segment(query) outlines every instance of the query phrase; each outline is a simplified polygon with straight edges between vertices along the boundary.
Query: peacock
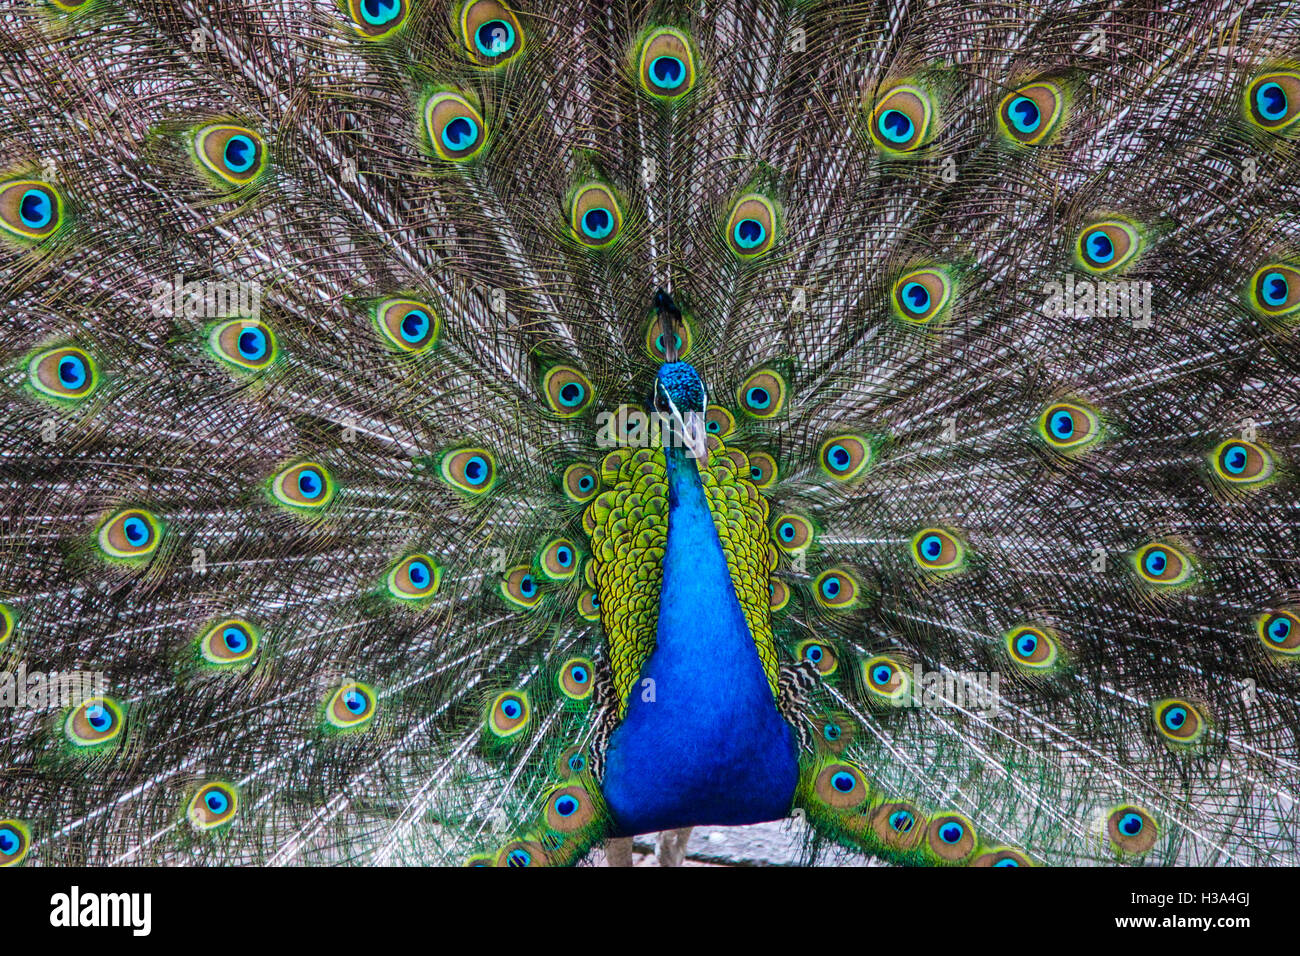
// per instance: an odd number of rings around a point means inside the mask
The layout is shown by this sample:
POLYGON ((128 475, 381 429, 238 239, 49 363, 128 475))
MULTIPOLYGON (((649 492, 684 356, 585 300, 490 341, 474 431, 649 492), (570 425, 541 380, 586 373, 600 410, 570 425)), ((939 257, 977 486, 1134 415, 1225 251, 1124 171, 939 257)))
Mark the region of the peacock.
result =
POLYGON ((663 832, 677 863, 689 828, 795 819, 805 861, 979 866, 1300 863, 1300 485, 1300 11, 1291 0, 1007 0, 997 3, 831 0, 35 0, 1 13, 0 248, 5 319, 0 326, 0 865, 564 865, 627 857, 630 836, 663 832))

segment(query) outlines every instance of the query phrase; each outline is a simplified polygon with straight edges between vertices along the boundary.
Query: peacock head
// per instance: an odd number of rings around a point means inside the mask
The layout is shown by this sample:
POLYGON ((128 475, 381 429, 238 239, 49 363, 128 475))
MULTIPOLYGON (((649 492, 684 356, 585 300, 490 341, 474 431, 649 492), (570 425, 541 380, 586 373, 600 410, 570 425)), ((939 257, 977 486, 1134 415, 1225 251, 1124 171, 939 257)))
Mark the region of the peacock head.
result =
POLYGON ((706 389, 697 371, 688 363, 681 361, 671 361, 660 366, 656 379, 654 404, 657 411, 669 416, 675 425, 674 435, 679 436, 688 449, 691 458, 704 458, 707 454, 707 440, 704 415, 707 402, 706 389))

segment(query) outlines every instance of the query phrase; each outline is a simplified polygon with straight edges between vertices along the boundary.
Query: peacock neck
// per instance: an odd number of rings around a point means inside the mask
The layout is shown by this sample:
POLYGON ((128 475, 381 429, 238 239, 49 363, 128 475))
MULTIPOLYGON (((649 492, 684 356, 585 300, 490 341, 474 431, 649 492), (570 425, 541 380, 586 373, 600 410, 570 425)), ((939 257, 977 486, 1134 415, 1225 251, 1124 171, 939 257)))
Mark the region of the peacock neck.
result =
POLYGON ((695 462, 680 447, 665 449, 669 500, 668 526, 655 646, 632 690, 625 718, 610 738, 603 791, 612 812, 624 832, 637 833, 701 824, 740 824, 780 818, 788 812, 797 778, 796 755, 792 730, 778 711, 755 644, 741 607, 695 462))

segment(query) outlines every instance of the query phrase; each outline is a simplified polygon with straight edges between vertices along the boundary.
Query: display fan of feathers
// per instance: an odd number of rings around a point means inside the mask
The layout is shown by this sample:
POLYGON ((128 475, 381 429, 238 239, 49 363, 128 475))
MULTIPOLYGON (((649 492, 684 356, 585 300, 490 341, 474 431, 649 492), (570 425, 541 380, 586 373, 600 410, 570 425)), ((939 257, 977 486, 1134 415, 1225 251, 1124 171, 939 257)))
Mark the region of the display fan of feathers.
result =
POLYGON ((436 0, 49 0, 3 14, 0 259, 3 264, 0 628, 0 863, 564 865, 597 859, 601 843, 643 833, 794 818, 805 860, 982 865, 1297 863, 1300 702, 1300 407, 1300 11, 1292 0, 951 3, 436 0))

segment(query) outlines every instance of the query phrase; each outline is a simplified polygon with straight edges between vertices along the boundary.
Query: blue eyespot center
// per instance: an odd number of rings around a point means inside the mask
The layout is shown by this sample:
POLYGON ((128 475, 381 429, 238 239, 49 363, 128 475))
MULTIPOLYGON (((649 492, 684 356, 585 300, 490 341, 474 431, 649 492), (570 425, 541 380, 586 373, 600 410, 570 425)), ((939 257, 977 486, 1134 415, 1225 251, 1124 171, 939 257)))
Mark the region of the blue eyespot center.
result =
POLYGON ((584 757, 580 754, 573 754, 568 760, 567 765, 571 771, 580 772, 586 767, 586 762, 584 757))
POLYGON ((908 310, 918 315, 925 313, 930 305, 931 297, 927 288, 919 282, 910 282, 905 284, 901 292, 902 299, 908 310))
POLYGON ((267 352, 267 342, 265 334, 258 328, 249 328, 241 331, 238 340, 238 348, 242 357, 251 361, 255 361, 262 358, 267 352))
POLYGON ((403 318, 400 324, 401 333, 404 340, 410 343, 418 343, 427 335, 431 322, 429 315, 421 309, 411 309, 403 318))
POLYGON ((1018 861, 1011 857, 1006 857, 993 864, 996 867, 1019 867, 1020 865, 1018 861))
POLYGON ((513 26, 505 20, 495 19, 481 24, 475 32, 475 44, 480 54, 487 57, 496 57, 509 51, 515 45, 515 32, 513 26))
POLYGON ((221 814, 225 812, 229 804, 229 802, 225 795, 219 791, 214 790, 209 792, 205 798, 205 802, 209 810, 216 814, 221 814))
POLYGON ((23 225, 31 229, 42 229, 50 223, 53 217, 53 206, 49 197, 44 191, 36 189, 28 189, 22 196, 19 206, 19 213, 23 225))
POLYGON ((73 389, 79 388, 85 384, 87 377, 87 369, 85 361, 77 355, 66 355, 59 360, 58 373, 60 381, 66 388, 73 389))
POLYGON ((236 173, 247 172, 254 164, 256 157, 256 146, 249 136, 238 134, 231 137, 227 142, 224 148, 224 158, 225 164, 230 171, 236 173))
POLYGON ((324 487, 323 479, 318 471, 309 468, 300 471, 297 481, 298 490, 304 499, 313 499, 319 497, 324 487))
POLYGON ((1277 615, 1270 623, 1267 628, 1267 633, 1271 640, 1277 643, 1282 643, 1288 638, 1292 630, 1292 623, 1290 619, 1281 615, 1277 615))
POLYGON ((881 114, 877 123, 878 130, 883 137, 892 143, 898 144, 903 143, 910 139, 913 135, 914 125, 911 119, 901 111, 893 109, 887 109, 881 114))
POLYGON ((592 239, 603 239, 609 236, 614 227, 614 217, 610 211, 603 207, 596 207, 587 210, 583 215, 581 220, 584 233, 592 239))
POLYGON ((910 811, 900 810, 892 813, 888 820, 889 827, 898 833, 906 833, 910 831, 915 823, 915 817, 910 811))
POLYGON ((1059 410, 1052 415, 1049 423, 1052 435, 1059 440, 1066 441, 1074 435, 1075 429, 1074 417, 1069 411, 1059 410))
POLYGON ((15 854, 21 846, 21 840, 16 832, 10 827, 0 828, 0 854, 7 856, 11 856, 15 854))
POLYGON ((686 66, 679 57, 665 55, 654 58, 649 67, 649 76, 652 83, 662 89, 671 89, 681 85, 686 76, 686 66))
POLYGON ((1275 307, 1285 304, 1289 296, 1289 282, 1283 273, 1274 271, 1265 274, 1261 282, 1261 294, 1265 304, 1275 307))
POLYGON ((857 785, 857 781, 853 775, 847 772, 841 771, 834 774, 831 779, 831 785, 838 792, 847 794, 853 791, 857 785))
POLYGON ((814 663, 818 663, 823 659, 824 655, 823 648, 819 645, 814 644, 809 646, 805 650, 804 655, 806 659, 814 663))
POLYGON ((471 118, 467 116, 457 116, 449 121, 444 128, 441 135, 443 144, 450 150, 457 151, 468 149, 474 143, 478 136, 478 124, 471 118))
POLYGON ((242 629, 232 626, 224 629, 222 633, 222 641, 230 652, 238 654, 247 649, 249 642, 248 637, 242 629))
POLYGON ((575 666, 570 670, 570 675, 574 682, 579 683, 586 683, 588 679, 588 673, 585 667, 579 666, 575 666))
POLYGON ((888 685, 893 676, 893 669, 887 665, 881 664, 872 669, 872 679, 875 684, 880 685, 888 685))
POLYGON ((525 575, 521 580, 519 585, 520 593, 525 597, 531 597, 536 593, 537 587, 531 575, 525 575))
POLYGON ((1144 822, 1140 814, 1129 812, 1123 815, 1118 825, 1118 829, 1125 834, 1129 836, 1135 836, 1143 830, 1144 826, 1144 822))
POLYGON ((1188 718, 1188 714, 1186 709, 1180 706, 1175 706, 1166 710, 1164 716, 1164 722, 1167 728, 1175 731, 1181 728, 1186 722, 1188 718))
POLYGON ((824 597, 828 599, 834 599, 841 593, 841 585, 839 579, 835 577, 829 577, 822 583, 821 590, 824 597))
POLYGON ((513 720, 522 715, 522 705, 516 698, 506 698, 501 705, 501 711, 507 718, 513 720))
POLYGON ((1110 262, 1114 257, 1115 253, 1113 243, 1107 234, 1102 230, 1096 230, 1088 235, 1085 245, 1088 256, 1093 262, 1101 264, 1110 262))
POLYGON ((525 850, 521 848, 516 848, 507 855, 507 866, 512 867, 526 867, 530 865, 531 861, 531 855, 525 850))
POLYGON ((574 407, 582 403, 586 393, 585 389, 580 383, 573 381, 564 384, 559 391, 559 402, 566 407, 574 407))
POLYGON ((1234 475, 1239 475, 1244 472, 1248 459, 1247 450, 1241 445, 1232 445, 1225 449, 1222 458, 1222 465, 1225 470, 1234 475))
POLYGON ((836 724, 826 724, 823 728, 823 733, 824 739, 833 742, 839 739, 842 735, 842 729, 836 724))
POLYGON ((589 475, 583 475, 578 482, 579 491, 587 492, 593 489, 594 485, 594 478, 589 475))
POLYGON ((920 550, 923 557, 930 561, 934 561, 938 559, 942 552, 943 548, 943 543, 941 539, 938 535, 932 534, 925 537, 920 544, 920 550))
POLYGON ((764 388, 755 386, 749 389, 746 395, 747 403, 753 408, 760 409, 766 409, 771 403, 771 396, 768 390, 764 388))
POLYGON ((837 471, 843 471, 847 469, 851 461, 851 455, 842 445, 836 444, 829 449, 827 455, 828 462, 833 469, 837 471))
POLYGON ((939 836, 942 841, 947 844, 956 844, 961 840, 964 834, 964 827, 960 824, 953 821, 949 821, 939 828, 939 836))
POLYGON ((1153 549, 1147 553, 1144 559, 1144 569, 1152 576, 1158 576, 1163 573, 1168 565, 1168 556, 1162 549, 1153 549))
POLYGON ((1022 96, 1011 101, 1009 109, 1012 124, 1019 132, 1028 134, 1034 132, 1041 122, 1041 113, 1036 103, 1030 98, 1022 96))
POLYGON ((474 456, 464 466, 464 475, 465 479, 469 484, 476 485, 481 484, 486 480, 488 473, 488 467, 484 458, 480 456, 474 456))
POLYGON ((580 807, 579 801, 569 794, 564 794, 557 798, 554 803, 554 810, 562 817, 568 817, 575 813, 580 807))
POLYGON ((766 237, 766 229, 762 223, 755 219, 748 218, 738 220, 733 229, 733 237, 737 245, 744 249, 751 249, 760 245, 766 237))
POLYGON ((360 7, 362 17, 369 25, 381 26, 390 22, 398 15, 401 9, 401 0, 362 0, 360 7))
POLYGON ((779 534, 782 539, 788 542, 793 540, 796 534, 796 530, 793 524, 789 522, 784 522, 779 529, 779 534))
POLYGON ((562 545, 556 552, 556 557, 559 564, 563 567, 568 567, 572 565, 573 561, 573 554, 572 550, 562 545))
POLYGON ((409 563, 407 567, 407 574, 408 578, 413 585, 418 588, 423 588, 428 584, 431 578, 431 574, 428 564, 421 560, 416 560, 409 563))
POLYGON ((133 516, 126 519, 123 523, 123 533, 131 545, 139 547, 148 542, 150 535, 149 525, 141 518, 133 516))
POLYGON ((1268 120, 1273 121, 1281 119, 1286 115, 1288 107, 1288 99, 1285 91, 1277 82, 1269 82, 1260 86, 1255 95, 1256 106, 1261 116, 1268 120))
POLYGON ((751 480, 756 481, 760 481, 763 477, 762 469, 756 466, 751 466, 750 475, 751 480))
POLYGON ((112 716, 108 710, 100 704, 96 703, 87 708, 85 713, 86 719, 90 726, 95 730, 99 732, 105 731, 111 727, 113 722, 112 716))

